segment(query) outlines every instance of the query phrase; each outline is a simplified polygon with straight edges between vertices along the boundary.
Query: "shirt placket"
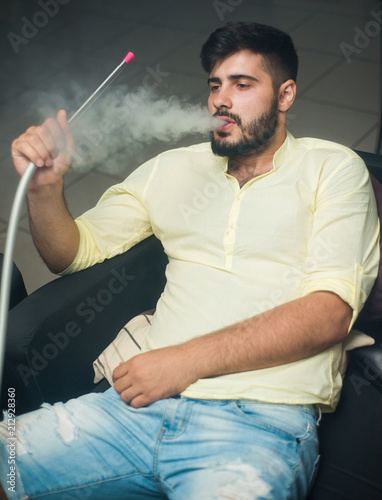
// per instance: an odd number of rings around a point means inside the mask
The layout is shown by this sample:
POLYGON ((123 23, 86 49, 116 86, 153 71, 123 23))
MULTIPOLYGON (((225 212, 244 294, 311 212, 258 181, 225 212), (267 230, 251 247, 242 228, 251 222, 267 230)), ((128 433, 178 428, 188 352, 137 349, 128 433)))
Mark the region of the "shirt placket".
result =
POLYGON ((225 267, 230 269, 232 268, 235 244, 236 239, 237 225, 242 199, 249 187, 254 183, 274 172, 274 168, 272 170, 249 181, 241 188, 240 188, 239 184, 235 178, 225 172, 226 177, 230 181, 233 188, 235 197, 232 204, 227 226, 224 237, 224 241, 223 243, 225 254, 225 267))
POLYGON ((227 226, 224 237, 225 263, 226 268, 232 268, 233 257, 235 244, 237 223, 238 218, 239 214, 242 197, 239 193, 235 193, 235 198, 232 204, 227 226))

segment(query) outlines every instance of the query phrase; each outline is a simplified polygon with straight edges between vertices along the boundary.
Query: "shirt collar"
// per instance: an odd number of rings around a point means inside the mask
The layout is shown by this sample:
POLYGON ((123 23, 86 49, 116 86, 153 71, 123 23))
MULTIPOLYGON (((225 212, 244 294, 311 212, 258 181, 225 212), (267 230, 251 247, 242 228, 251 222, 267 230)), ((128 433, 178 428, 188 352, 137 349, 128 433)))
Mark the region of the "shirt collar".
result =
MULTIPOLYGON (((286 161, 289 156, 291 152, 296 146, 297 142, 293 135, 288 131, 286 131, 286 137, 283 143, 274 155, 273 162, 273 169, 276 170, 286 161)), ((218 158, 220 167, 226 174, 228 167, 228 157, 222 157, 218 158)))
POLYGON ((297 145, 297 141, 289 131, 286 131, 286 137, 283 143, 280 147, 276 152, 273 159, 273 168, 276 170, 289 158, 292 151, 297 145))

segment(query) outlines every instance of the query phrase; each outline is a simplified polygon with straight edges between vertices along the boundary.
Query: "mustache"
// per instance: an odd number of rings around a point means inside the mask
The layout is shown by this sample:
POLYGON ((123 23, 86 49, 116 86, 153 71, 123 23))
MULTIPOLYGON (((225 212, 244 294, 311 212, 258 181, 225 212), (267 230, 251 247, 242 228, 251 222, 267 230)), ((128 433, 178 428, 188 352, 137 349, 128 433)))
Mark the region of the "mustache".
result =
POLYGON ((223 110, 219 110, 212 116, 215 117, 226 117, 231 119, 235 121, 237 125, 241 126, 242 124, 241 118, 237 115, 223 110))

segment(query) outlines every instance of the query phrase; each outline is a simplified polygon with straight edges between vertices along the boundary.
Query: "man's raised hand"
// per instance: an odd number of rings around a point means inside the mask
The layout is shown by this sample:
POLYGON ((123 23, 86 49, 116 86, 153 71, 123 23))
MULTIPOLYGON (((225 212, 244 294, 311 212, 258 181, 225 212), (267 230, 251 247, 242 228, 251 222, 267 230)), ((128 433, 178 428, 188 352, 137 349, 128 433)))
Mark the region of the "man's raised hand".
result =
POLYGON ((67 119, 66 112, 61 109, 57 114, 57 118, 50 118, 44 121, 43 125, 30 127, 27 131, 12 142, 12 155, 15 167, 20 176, 23 174, 30 160, 38 167, 30 183, 30 189, 42 187, 46 185, 53 184, 62 178, 64 174, 69 167, 71 160, 71 152, 74 147, 74 142, 67 119))

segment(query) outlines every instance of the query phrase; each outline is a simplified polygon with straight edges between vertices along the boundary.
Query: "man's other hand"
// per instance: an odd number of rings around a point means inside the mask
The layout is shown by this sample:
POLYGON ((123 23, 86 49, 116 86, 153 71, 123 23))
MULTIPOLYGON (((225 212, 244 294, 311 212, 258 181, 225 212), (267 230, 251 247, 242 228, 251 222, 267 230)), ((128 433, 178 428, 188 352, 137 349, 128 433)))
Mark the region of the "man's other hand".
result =
POLYGON ((182 345, 167 347, 139 354, 120 364, 113 372, 114 386, 115 390, 120 394, 122 400, 136 408, 146 406, 158 400, 177 395, 184 390, 192 383, 196 381, 197 377, 190 361, 187 357, 186 343, 182 345))

